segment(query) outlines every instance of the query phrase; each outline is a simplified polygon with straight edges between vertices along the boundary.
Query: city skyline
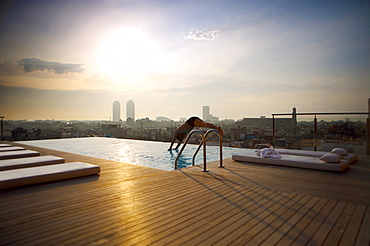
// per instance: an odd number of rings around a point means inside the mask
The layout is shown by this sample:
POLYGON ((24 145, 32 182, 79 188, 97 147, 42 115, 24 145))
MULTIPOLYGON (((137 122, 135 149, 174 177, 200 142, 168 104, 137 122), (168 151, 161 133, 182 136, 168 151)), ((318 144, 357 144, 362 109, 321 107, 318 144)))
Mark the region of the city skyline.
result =
MULTIPOLYGON (((368 113, 370 113, 370 97, 368 100, 368 112, 297 112, 297 108, 293 107, 290 112, 286 111, 284 114, 279 116, 261 115, 257 117, 244 116, 237 119, 226 119, 228 118, 219 119, 219 117, 215 116, 210 113, 210 106, 202 106, 201 114, 197 114, 191 115, 201 117, 205 121, 222 123, 221 122, 227 123, 244 121, 247 119, 255 120, 264 119, 272 119, 273 117, 280 118, 293 118, 295 122, 308 121, 314 121, 315 115, 318 121, 324 121, 328 122, 333 121, 359 121, 366 122, 368 113)), ((4 117, 6 121, 17 121, 21 122, 25 121, 67 121, 65 122, 82 121, 105 122, 110 121, 116 123, 121 122, 125 122, 129 124, 134 124, 135 121, 160 121, 158 122, 167 121, 182 122, 186 121, 189 117, 181 117, 178 119, 171 118, 161 115, 154 118, 144 117, 136 119, 135 116, 135 103, 131 100, 126 101, 126 110, 125 112, 121 109, 119 101, 114 101, 112 105, 112 115, 107 119, 80 120, 72 119, 57 120, 55 119, 37 119, 33 120, 21 119, 11 119, 4 117), (121 115, 125 115, 126 112, 126 119, 121 118, 121 115)))
POLYGON ((370 95, 370 58, 369 1, 352 1, 242 1, 169 1, 165 0, 143 1, 115 1, 109 0, 87 1, 23 1, 3 0, 0 7, 0 115, 13 120, 22 119, 101 120, 112 118, 112 101, 135 101, 136 119, 148 117, 165 116, 175 120, 194 115, 202 116, 202 106, 208 105, 219 119, 237 119, 265 116, 270 117, 272 113, 290 113, 293 107, 297 107, 298 112, 367 112, 367 101, 370 95))

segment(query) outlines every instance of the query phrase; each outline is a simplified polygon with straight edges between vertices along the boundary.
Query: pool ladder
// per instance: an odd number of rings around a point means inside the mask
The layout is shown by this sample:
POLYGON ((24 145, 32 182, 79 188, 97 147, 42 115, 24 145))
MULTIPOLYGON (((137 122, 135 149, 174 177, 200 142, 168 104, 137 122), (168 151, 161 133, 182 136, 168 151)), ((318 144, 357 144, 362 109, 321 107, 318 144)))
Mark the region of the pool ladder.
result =
POLYGON ((186 146, 190 138, 193 134, 198 133, 201 135, 202 139, 196 151, 193 156, 192 163, 193 167, 195 164, 195 158, 199 151, 203 144, 203 170, 203 172, 208 172, 206 164, 206 139, 208 135, 212 132, 214 132, 218 135, 219 139, 220 153, 220 163, 219 167, 221 168, 225 167, 223 165, 222 146, 222 136, 219 131, 214 129, 210 129, 205 133, 199 130, 192 130, 188 135, 177 157, 175 161, 175 170, 179 169, 178 168, 178 160, 186 146))

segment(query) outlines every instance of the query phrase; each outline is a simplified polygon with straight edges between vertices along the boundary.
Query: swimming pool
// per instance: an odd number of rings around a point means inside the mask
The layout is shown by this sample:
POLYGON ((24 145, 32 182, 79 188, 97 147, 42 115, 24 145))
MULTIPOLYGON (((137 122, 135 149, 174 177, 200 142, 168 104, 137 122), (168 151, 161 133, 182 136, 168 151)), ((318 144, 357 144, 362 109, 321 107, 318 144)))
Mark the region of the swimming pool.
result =
MULTIPOLYGON (((150 167, 169 171, 174 169, 174 163, 179 151, 177 150, 167 151, 170 143, 162 142, 122 139, 97 137, 90 137, 88 138, 79 138, 63 139, 43 140, 21 141, 16 142, 23 144, 66 152, 122 162, 132 164, 150 167)), ((188 144, 178 161, 178 167, 181 168, 187 167, 192 165, 192 161, 193 155, 197 147, 197 145, 188 144)), ((219 146, 207 146, 207 163, 210 162, 219 160, 219 146)), ((223 147, 223 159, 230 158, 232 155, 242 153, 251 150, 245 149, 223 147)), ((203 153, 201 148, 196 158, 196 165, 203 164, 203 153)))

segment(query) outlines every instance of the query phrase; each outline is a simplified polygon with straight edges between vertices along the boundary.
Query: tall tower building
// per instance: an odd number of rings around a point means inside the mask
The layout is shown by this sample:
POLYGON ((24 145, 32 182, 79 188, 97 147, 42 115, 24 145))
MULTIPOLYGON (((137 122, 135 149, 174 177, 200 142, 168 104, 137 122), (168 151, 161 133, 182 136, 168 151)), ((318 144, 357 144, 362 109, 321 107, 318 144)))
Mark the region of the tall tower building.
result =
POLYGON ((210 115, 210 107, 208 106, 203 106, 203 120, 207 121, 208 119, 209 121, 210 115))
POLYGON ((292 116, 292 118, 295 123, 296 126, 297 123, 297 114, 296 109, 297 108, 293 107, 292 116))
POLYGON ((121 118, 120 115, 120 102, 118 101, 114 101, 113 106, 113 121, 115 122, 119 122, 121 118))
POLYGON ((295 136, 297 133, 297 112, 295 107, 293 107, 292 115, 293 125, 293 132, 295 136))
POLYGON ((135 105, 133 101, 131 100, 129 100, 126 104, 126 120, 130 119, 129 118, 134 121, 135 119, 135 105))

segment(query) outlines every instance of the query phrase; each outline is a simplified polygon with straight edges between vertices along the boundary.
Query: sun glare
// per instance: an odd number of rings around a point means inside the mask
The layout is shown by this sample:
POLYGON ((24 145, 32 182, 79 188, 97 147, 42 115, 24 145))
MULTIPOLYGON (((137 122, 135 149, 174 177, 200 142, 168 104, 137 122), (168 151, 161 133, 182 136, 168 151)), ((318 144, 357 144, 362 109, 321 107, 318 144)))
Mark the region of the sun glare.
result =
POLYGON ((104 74, 106 74, 114 78, 124 77, 129 78, 136 78, 148 75, 156 69, 156 64, 160 56, 158 54, 158 50, 154 41, 147 36, 141 30, 134 28, 127 28, 125 29, 117 30, 104 37, 99 54, 99 58, 100 68, 104 74))

